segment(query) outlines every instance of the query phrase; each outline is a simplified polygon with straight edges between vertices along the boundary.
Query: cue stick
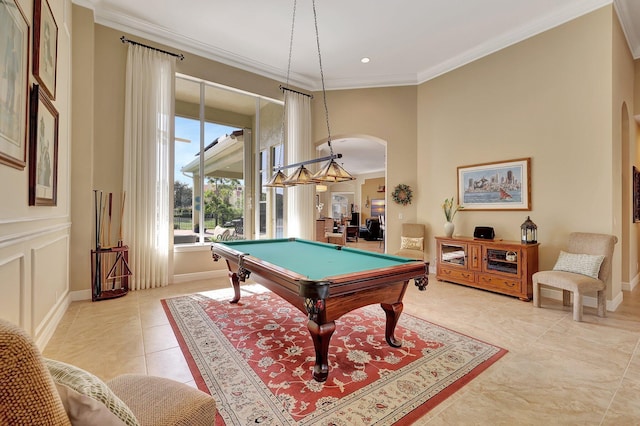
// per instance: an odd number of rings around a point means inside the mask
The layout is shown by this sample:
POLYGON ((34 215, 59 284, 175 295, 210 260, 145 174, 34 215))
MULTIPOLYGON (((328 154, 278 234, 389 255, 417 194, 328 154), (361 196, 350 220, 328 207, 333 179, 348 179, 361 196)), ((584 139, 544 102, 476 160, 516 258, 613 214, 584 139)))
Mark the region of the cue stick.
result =
POLYGON ((119 240, 118 245, 122 247, 123 235, 123 222, 124 210, 126 194, 126 190, 125 192, 124 190, 121 196, 121 210, 120 214, 119 235, 119 240))
POLYGON ((108 226, 108 230, 107 241, 108 247, 111 247, 111 240, 110 242, 111 237, 111 233, 112 215, 112 197, 113 193, 111 192, 109 193, 108 202, 108 215, 109 219, 108 226))
POLYGON ((95 255, 96 255, 95 265, 94 288, 94 294, 96 298, 101 294, 101 289, 102 285, 101 278, 101 259, 99 251, 101 244, 100 240, 100 236, 101 218, 100 213, 102 209, 102 191, 95 190, 94 200, 95 208, 96 225, 95 229, 96 247, 95 255))
MULTIPOLYGON (((104 198, 104 205, 101 200, 102 209, 101 222, 100 232, 101 234, 101 241, 105 242, 105 221, 107 205, 107 196, 105 193, 104 198)), ((101 286, 105 284, 103 281, 106 277, 106 263, 101 261, 101 265, 102 267, 100 272, 101 274, 101 286)), ((104 260, 108 260, 108 257, 104 260)), ((107 248, 109 247, 104 247, 107 248)))

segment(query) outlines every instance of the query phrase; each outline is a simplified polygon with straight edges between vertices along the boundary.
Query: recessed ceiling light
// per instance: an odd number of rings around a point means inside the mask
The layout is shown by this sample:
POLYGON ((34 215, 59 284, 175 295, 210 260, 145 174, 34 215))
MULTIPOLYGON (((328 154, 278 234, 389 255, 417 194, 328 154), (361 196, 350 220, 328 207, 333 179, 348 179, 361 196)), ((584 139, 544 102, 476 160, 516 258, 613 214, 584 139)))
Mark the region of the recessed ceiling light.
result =
POLYGON ((366 63, 365 64, 370 62, 370 58, 367 57, 363 57, 361 60, 362 63, 366 63))

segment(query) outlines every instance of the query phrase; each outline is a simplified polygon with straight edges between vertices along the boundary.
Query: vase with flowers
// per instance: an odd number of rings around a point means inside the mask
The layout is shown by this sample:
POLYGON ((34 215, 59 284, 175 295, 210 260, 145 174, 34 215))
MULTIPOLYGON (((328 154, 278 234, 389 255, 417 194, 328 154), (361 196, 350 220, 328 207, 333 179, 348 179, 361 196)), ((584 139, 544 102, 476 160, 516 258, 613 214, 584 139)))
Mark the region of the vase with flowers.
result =
POLYGON ((446 221, 444 225, 445 233, 446 237, 452 237, 455 227, 453 223, 453 219, 458 211, 464 208, 464 207, 457 204, 454 207, 454 197, 449 198, 451 199, 446 198, 442 207, 445 215, 446 221))

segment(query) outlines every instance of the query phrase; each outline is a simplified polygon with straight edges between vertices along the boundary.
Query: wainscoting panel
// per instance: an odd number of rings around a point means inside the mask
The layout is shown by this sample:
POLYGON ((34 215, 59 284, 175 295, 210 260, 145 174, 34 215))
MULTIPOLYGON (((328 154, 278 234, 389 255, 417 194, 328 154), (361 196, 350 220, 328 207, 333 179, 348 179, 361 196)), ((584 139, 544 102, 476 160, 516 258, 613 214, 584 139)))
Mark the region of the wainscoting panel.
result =
POLYGON ((31 271, 33 287, 31 292, 32 306, 32 322, 36 337, 40 336, 45 328, 52 322, 52 317, 58 309, 61 303, 65 303, 68 292, 68 265, 69 239, 68 235, 63 235, 31 249, 31 271))
POLYGON ((0 293, 3 297, 0 297, 0 310, 3 318, 8 320, 15 324, 25 327, 25 284, 26 280, 25 275, 25 257, 21 254, 16 254, 12 256, 4 259, 0 259, 0 293))

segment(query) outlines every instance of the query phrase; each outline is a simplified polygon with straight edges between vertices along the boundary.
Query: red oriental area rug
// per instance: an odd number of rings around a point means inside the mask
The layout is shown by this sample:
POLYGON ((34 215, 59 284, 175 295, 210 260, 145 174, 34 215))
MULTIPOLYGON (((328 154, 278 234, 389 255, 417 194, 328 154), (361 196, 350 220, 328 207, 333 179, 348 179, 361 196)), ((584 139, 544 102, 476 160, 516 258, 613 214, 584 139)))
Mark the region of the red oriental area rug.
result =
POLYGON ((198 387, 215 397, 219 412, 216 424, 235 425, 261 424, 274 425, 396 425, 410 424, 478 375, 505 354, 505 350, 403 313, 395 331, 396 339, 402 342, 402 348, 392 348, 385 342, 385 313, 378 305, 367 306, 345 315, 336 321, 336 330, 332 337, 329 352, 329 377, 325 383, 317 383, 312 377, 315 354, 305 315, 284 300, 258 286, 258 291, 253 294, 244 293, 239 304, 229 304, 226 298, 209 298, 202 295, 192 295, 162 300, 163 305, 198 387))

